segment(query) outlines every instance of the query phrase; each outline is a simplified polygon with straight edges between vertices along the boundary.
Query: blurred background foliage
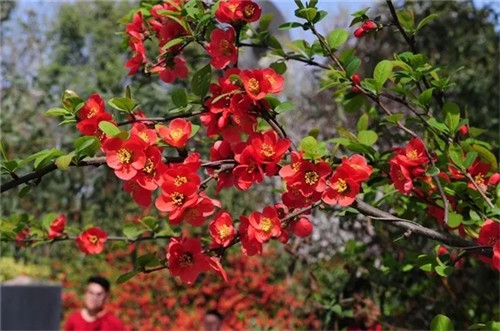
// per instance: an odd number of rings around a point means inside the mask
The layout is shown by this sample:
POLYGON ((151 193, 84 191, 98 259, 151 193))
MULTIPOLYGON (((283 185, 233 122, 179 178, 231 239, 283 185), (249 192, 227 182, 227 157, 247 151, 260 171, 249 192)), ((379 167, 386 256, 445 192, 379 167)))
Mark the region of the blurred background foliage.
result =
MULTIPOLYGON (((294 239, 286 246, 279 245, 261 260, 270 276, 262 282, 269 284, 285 284, 289 293, 301 293, 299 297, 307 309, 296 314, 312 313, 319 322, 294 326, 300 328, 342 329, 349 326, 368 329, 380 322, 384 329, 426 329, 435 314, 445 314, 452 319, 457 329, 492 320, 500 320, 498 274, 477 260, 469 258, 447 278, 424 271, 411 263, 421 253, 435 258, 435 243, 419 238, 401 238, 401 233, 381 224, 372 224, 354 214, 347 213, 340 218, 333 218, 323 211, 315 211, 312 216, 315 226, 313 236, 305 240, 294 239)), ((43 116, 47 109, 60 106, 61 93, 69 88, 85 99, 95 91, 107 99, 124 94, 124 85, 131 85, 133 97, 148 116, 162 115, 172 106, 169 91, 176 86, 163 84, 155 77, 138 76, 128 77, 124 64, 129 55, 123 48, 121 32, 124 28, 116 23, 136 5, 131 2, 102 1, 59 3, 43 3, 2 1, 0 5, 2 43, 0 124, 1 140, 9 158, 24 158, 38 150, 53 147, 69 152, 78 133, 72 126, 57 126, 56 120, 43 116)), ((488 129, 488 140, 498 150, 499 103, 500 99, 498 9, 494 3, 479 8, 473 1, 406 1, 396 5, 414 10, 416 22, 433 12, 439 15, 416 40, 418 49, 435 64, 443 64, 442 71, 453 74, 456 85, 446 97, 467 107, 472 125, 488 129)), ((80 227, 91 224, 105 228, 110 234, 121 235, 122 224, 156 211, 140 209, 122 189, 121 184, 108 168, 90 168, 53 172, 23 198, 18 197, 19 189, 1 195, 2 220, 17 214, 28 214, 37 219, 50 212, 66 213, 70 226, 80 227)), ((127 267, 112 261, 132 261, 139 247, 128 250, 110 245, 107 254, 85 258, 70 242, 24 249, 2 241, 1 280, 22 274, 62 281, 65 286, 65 309, 74 308, 77 301, 75 288, 92 272, 104 273, 115 280, 127 267)), ((316 92, 318 72, 289 63, 288 80, 302 76, 301 84, 288 84, 286 95, 300 110, 280 118, 294 137, 304 136, 314 124, 322 129, 320 134, 330 138, 338 125, 354 128, 359 115, 347 113, 332 101, 332 91, 316 92)), ((165 289, 169 288, 168 297, 175 296, 186 311, 168 318, 181 321, 195 320, 209 300, 195 302, 202 291, 199 284, 194 291, 170 279, 167 285, 158 285, 158 279, 168 279, 167 273, 161 272, 152 275, 143 275, 119 286, 149 288, 146 302, 152 310, 165 302, 165 289), (188 299, 181 299, 187 291, 191 291, 188 299)), ((408 49, 403 40, 386 28, 377 37, 377 41, 360 40, 350 45, 363 60, 361 76, 369 76, 378 60, 408 49)), ((226 191, 219 197, 235 216, 277 201, 265 200, 270 190, 280 189, 269 179, 264 186, 242 193, 234 189, 226 191)), ((238 311, 245 327, 263 328, 264 324, 250 317, 271 308, 253 307, 238 311)), ((347 28, 349 22, 347 9, 337 9, 342 3, 328 3, 334 26, 347 28)), ((432 228, 437 223, 429 219, 422 205, 412 204, 406 212, 432 228)), ((388 20, 387 10, 383 3, 371 3, 370 18, 382 14, 382 21, 388 20)), ((401 209, 407 202, 392 199, 390 192, 385 202, 401 209)), ((160 242, 148 248, 162 255, 166 243, 160 242)), ((116 304, 124 317, 129 308, 116 304)), ((244 292, 251 285, 239 284, 244 292)), ((282 305, 287 304, 278 300, 271 304, 282 305)), ((231 314, 230 306, 223 313, 231 314)), ((325 32, 335 27, 325 26, 325 32)))

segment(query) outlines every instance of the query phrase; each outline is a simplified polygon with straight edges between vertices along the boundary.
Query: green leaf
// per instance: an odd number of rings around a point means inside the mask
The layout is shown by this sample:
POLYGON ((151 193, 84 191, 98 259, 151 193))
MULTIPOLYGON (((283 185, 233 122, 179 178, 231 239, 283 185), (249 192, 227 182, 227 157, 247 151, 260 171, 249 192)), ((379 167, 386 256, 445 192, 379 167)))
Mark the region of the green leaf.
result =
POLYGON ((69 166, 71 162, 75 155, 74 153, 69 153, 71 154, 61 156, 56 159, 55 163, 58 169, 59 168, 61 170, 66 170, 69 166))
POLYGON ((260 31, 264 31, 268 30, 269 27, 274 16, 274 14, 265 14, 261 16, 259 23, 259 29, 260 31))
POLYGON ((419 255, 416 262, 420 269, 424 271, 429 272, 432 270, 432 266, 436 264, 435 258, 432 257, 427 255, 419 255))
POLYGON ((281 103, 273 110, 279 114, 280 113, 281 113, 295 109, 295 108, 294 104, 288 101, 286 101, 281 103))
POLYGON ((417 26, 416 31, 419 31, 421 29, 431 21, 439 16, 436 14, 430 14, 430 15, 421 20, 417 26))
POLYGON ((414 29, 414 15, 412 11, 410 10, 404 11, 406 10, 402 10, 397 12, 397 16, 399 21, 400 21, 401 26, 408 32, 413 33, 414 29))
POLYGON ((328 36, 328 44, 331 48, 338 49, 342 44, 346 42, 349 36, 349 32, 343 29, 334 29, 328 36))
POLYGON ((378 137, 377 133, 375 131, 371 130, 363 130, 358 133, 358 140, 363 144, 368 146, 372 146, 377 141, 378 137))
POLYGON ((128 112, 132 112, 134 109, 136 105, 134 101, 128 98, 124 97, 117 97, 113 98, 108 101, 109 105, 118 110, 128 112))
POLYGON ((123 228, 123 232, 126 237, 130 239, 134 239, 138 237, 141 234, 146 231, 146 229, 138 227, 137 225, 133 224, 125 224, 125 225, 123 228))
POLYGON ((395 115, 391 115, 387 117, 386 118, 385 120, 391 123, 395 123, 394 124, 401 120, 404 117, 403 114, 393 114, 395 115))
POLYGON ((440 173, 440 169, 436 167, 432 167, 428 169, 426 173, 427 173, 427 175, 431 176, 435 176, 439 174, 440 173))
POLYGON ((159 220, 152 216, 147 216, 143 218, 142 217, 141 221, 146 227, 152 231, 154 231, 158 228, 159 224, 159 220))
POLYGON ((359 119, 357 123, 357 130, 358 132, 362 131, 367 130, 369 122, 369 115, 366 113, 364 113, 359 119))
POLYGON ((442 277, 448 277, 452 272, 453 271, 453 267, 443 265, 439 265, 435 267, 435 269, 436 273, 442 277))
POLYGON ((299 149, 307 153, 315 153, 318 145, 317 141, 314 137, 310 136, 307 136, 301 140, 299 147, 299 149))
POLYGON ((186 38, 187 37, 178 37, 180 38, 175 38, 166 43, 163 47, 162 45, 162 50, 167 50, 172 47, 177 45, 183 43, 186 38))
POLYGON ((191 133, 189 138, 191 138, 199 131, 200 127, 199 125, 193 124, 192 125, 191 133))
POLYGON ((270 67, 275 70, 275 72, 281 75, 285 73, 287 69, 287 66, 285 62, 283 61, 278 61, 271 64, 270 67))
POLYGON ((468 152, 464 161, 464 166, 465 168, 469 168, 473 163, 476 159, 478 155, 478 153, 474 151, 469 151, 471 152, 468 152))
POLYGON ((129 280, 138 274, 139 272, 138 270, 134 270, 130 272, 128 272, 119 276, 116 281, 116 284, 121 284, 129 280))
POLYGON ((172 97, 172 101, 176 107, 185 107, 187 104, 188 103, 187 94, 185 90, 185 89, 180 88, 173 91, 171 97, 172 97))
POLYGON ((448 217, 448 226, 452 228, 458 227, 461 223, 462 225, 463 218, 464 217, 460 214, 453 212, 449 212, 448 217))
POLYGON ((449 129, 452 133, 456 132, 457 129, 460 122, 460 109, 457 104, 452 102, 447 102, 443 107, 443 111, 445 118, 445 123, 449 129))
POLYGON ((472 145, 471 148, 478 153, 481 159, 487 163, 491 164, 491 170, 495 172, 495 170, 496 172, 498 167, 497 160, 494 154, 484 147, 479 145, 472 145))
POLYGON ((91 157, 95 155, 95 154, 99 149, 100 144, 99 140, 95 137, 85 136, 77 138, 74 142, 75 152, 79 155, 87 156, 91 157))
POLYGON ((432 96, 432 95, 434 88, 429 88, 422 92, 419 97, 418 100, 422 105, 428 105, 432 96))
POLYGON ((62 116, 67 115, 72 113, 63 108, 52 108, 48 110, 47 110, 45 114, 47 116, 54 117, 58 116, 62 116))
POLYGON ((25 185, 20 191, 18 194, 18 197, 21 198, 22 198, 28 194, 31 190, 32 186, 28 185, 25 185))
POLYGON ((113 137, 117 135, 121 132, 119 128, 114 125, 113 123, 106 121, 100 121, 98 127, 99 125, 100 130, 110 137, 113 137))
POLYGON ((304 8, 296 11, 295 14, 298 17, 303 18, 309 21, 312 21, 316 15, 317 13, 317 9, 315 8, 304 8))
POLYGON ((377 64, 374 70, 373 76, 376 81, 382 86, 387 80, 391 75, 393 69, 393 65, 391 61, 387 60, 383 60, 377 64))
POLYGON ((355 57, 353 57, 346 66, 345 71, 346 69, 346 75, 347 77, 351 77, 356 71, 359 67, 361 63, 361 61, 359 58, 355 57))
POLYGON ((287 30, 304 26, 301 23, 297 22, 290 22, 282 24, 277 28, 280 30, 287 30))
POLYGON ((191 83, 191 89, 195 95, 203 97, 207 94, 212 76, 212 70, 210 64, 203 67, 194 74, 191 83))
POLYGON ((449 331, 454 330, 454 327, 452 322, 451 319, 444 315, 440 314, 437 314, 432 320, 430 324, 430 330, 433 331, 449 331))
POLYGON ((440 132, 447 133, 448 133, 448 129, 446 125, 443 123, 437 121, 436 118, 431 118, 427 120, 427 123, 433 128, 440 132))

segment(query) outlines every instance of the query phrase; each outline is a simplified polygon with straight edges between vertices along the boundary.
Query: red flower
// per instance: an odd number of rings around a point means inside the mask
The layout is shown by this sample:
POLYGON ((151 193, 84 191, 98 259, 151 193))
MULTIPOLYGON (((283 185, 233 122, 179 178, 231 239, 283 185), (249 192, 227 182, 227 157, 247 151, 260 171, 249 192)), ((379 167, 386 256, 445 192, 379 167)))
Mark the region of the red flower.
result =
MULTIPOLYGON (((469 167, 468 171, 473 178, 478 187, 479 187, 484 191, 488 190, 487 189, 487 184, 488 182, 486 178, 491 166, 488 164, 481 162, 479 158, 477 158, 473 164, 469 167)), ((473 184, 469 182, 468 185, 469 188, 476 190, 476 188, 473 184)))
POLYGON ((500 222, 495 221, 488 218, 483 224, 480 230, 479 235, 477 242, 481 245, 490 246, 494 246, 496 242, 500 240, 500 222))
POLYGON ((356 154, 348 158, 343 156, 341 167, 348 171, 350 175, 350 177, 356 181, 361 182, 368 180, 372 172, 372 167, 368 165, 366 160, 362 155, 356 154))
POLYGON ((167 256, 169 269, 172 276, 179 276, 183 282, 190 284, 194 283, 200 272, 206 272, 210 267, 207 256, 202 253, 200 240, 192 238, 188 239, 176 238, 172 238, 169 243, 167 256))
POLYGON ((297 220, 295 220, 291 221, 290 226, 291 231, 296 235, 300 237, 307 237, 312 233, 313 229, 313 225, 309 219, 305 217, 301 217, 297 220))
POLYGON ((242 0, 244 1, 240 1, 238 6, 235 11, 236 16, 243 21, 248 23, 257 21, 260 17, 261 13, 261 9, 259 5, 252 1, 248 1, 242 0))
POLYGON ((102 252, 104 248, 104 244, 107 240, 108 237, 106 232, 97 227, 92 227, 81 233, 76 239, 76 242, 80 250, 86 254, 98 254, 102 252))
POLYGON ((106 161, 109 167, 113 168, 117 177, 124 180, 129 180, 136 176, 137 172, 142 170, 146 163, 146 156, 144 152, 146 145, 142 139, 136 136, 132 136, 127 140, 123 140, 119 138, 110 138, 104 143, 103 148, 106 154, 106 161))
POLYGON ((231 216, 228 212, 222 210, 217 213, 212 221, 209 226, 210 235, 215 243, 220 246, 227 247, 231 243, 235 236, 235 230, 233 224, 233 220, 231 216))
POLYGON ((217 20, 222 23, 239 23, 239 21, 248 22, 254 22, 258 20, 261 14, 261 8, 256 3, 252 1, 243 0, 231 0, 227 1, 221 1, 217 10, 215 14, 217 20))
POLYGON ((133 179, 138 184, 145 189, 150 191, 154 191, 158 186, 158 182, 161 174, 166 171, 166 166, 162 162, 161 149, 154 145, 149 145, 144 151, 146 159, 143 167, 137 174, 133 179), (158 168, 162 168, 158 171, 157 170, 158 168))
POLYGON ((365 36, 366 32, 363 28, 359 27, 361 28, 356 29, 354 32, 354 36, 357 38, 361 38, 365 36))
POLYGON ((144 40, 147 33, 147 31, 143 21, 142 13, 143 12, 139 11, 138 12, 134 14, 132 22, 126 25, 126 32, 130 37, 129 43, 136 43, 144 40))
POLYGON ((176 78, 186 78, 188 75, 188 71, 185 60, 179 57, 175 57, 173 60, 169 60, 163 63, 152 68, 150 72, 158 72, 160 79, 167 83, 171 83, 175 81, 176 78))
MULTIPOLYGON (((307 160, 301 161, 295 174, 287 179, 287 183, 289 187, 296 187, 300 191, 303 196, 309 196, 316 192, 322 192, 325 188, 325 179, 331 172, 331 167, 329 163, 321 161, 314 163, 307 160)), ((294 163, 293 166, 297 166, 297 163, 294 163)))
POLYGON ((323 192, 322 199, 325 203, 332 205, 334 204, 338 204, 341 206, 348 206, 352 204, 355 200, 358 193, 359 193, 360 187, 359 183, 354 180, 350 177, 350 173, 344 169, 338 168, 334 175, 326 183, 330 186, 323 192))
POLYGON ((89 98, 86 103, 78 112, 78 117, 81 121, 85 120, 90 119, 96 116, 97 114, 105 112, 105 108, 104 101, 97 93, 93 93, 89 98))
POLYGON ((152 200, 152 195, 153 191, 149 190, 146 189, 140 186, 137 182, 133 180, 128 180, 130 181, 124 181, 124 188, 125 192, 130 193, 131 193, 133 198, 136 203, 142 207, 146 208, 147 207, 151 204, 152 200))
POLYGON ((234 44, 235 40, 235 30, 231 27, 226 31, 219 29, 215 29, 211 32, 210 39, 210 43, 206 44, 206 49, 207 53, 211 56, 211 65, 218 69, 222 69, 232 63, 236 63, 238 56, 238 50, 234 44))
POLYGON ((249 139, 254 150, 257 159, 260 163, 265 164, 272 166, 273 170, 267 169, 269 175, 274 175, 275 171, 272 171, 276 168, 276 164, 281 161, 283 156, 291 145, 291 140, 284 138, 279 140, 278 134, 273 130, 269 130, 263 133, 259 133, 252 135, 249 139))
POLYGON ((241 246, 242 250, 245 255, 250 256, 257 254, 262 254, 262 243, 258 241, 255 237, 255 232, 250 230, 250 224, 249 219, 245 216, 241 215, 240 217, 239 236, 240 234, 241 246))
POLYGON ((157 135, 155 130, 151 129, 150 129, 143 123, 134 123, 132 128, 130 132, 131 135, 135 135, 139 137, 147 143, 145 144, 151 145, 155 145, 156 143, 157 135))
POLYGON ((64 215, 60 215, 60 216, 56 218, 51 222, 49 230, 48 237, 49 239, 53 239, 61 236, 65 233, 64 232, 66 221, 66 216, 64 215))
POLYGON ((168 127, 163 126, 159 127, 158 132, 160 136, 165 142, 174 147, 180 148, 184 148, 191 134, 192 128, 191 122, 181 118, 176 118, 170 122, 168 127))
POLYGON ((263 171, 260 164, 256 158, 255 153, 252 147, 248 145, 241 153, 236 155, 235 160, 240 164, 233 169, 233 174, 235 177, 235 185, 238 189, 242 190, 246 190, 250 188, 254 183, 261 183, 264 176, 263 171))
POLYGON ((277 93, 281 92, 283 88, 283 84, 284 80, 282 76, 278 74, 271 68, 267 68, 262 70, 257 69, 253 70, 243 70, 240 74, 241 79, 244 85, 244 87, 249 97, 256 101, 262 99, 269 93, 277 93))
POLYGON ((205 194, 201 192, 196 203, 185 208, 182 213, 175 217, 174 218, 171 214, 169 218, 169 223, 173 225, 180 224, 183 220, 187 222, 193 226, 199 226, 203 225, 204 221, 214 212, 215 206, 220 207, 220 202, 216 200, 208 198, 205 194))
POLYGON ((126 62, 125 67, 130 69, 129 73, 128 74, 129 76, 133 75, 139 71, 143 65, 147 62, 147 58, 145 52, 145 47, 143 43, 142 42, 138 42, 131 45, 132 50, 135 52, 135 55, 130 59, 126 62))
POLYGON ((421 167, 428 163, 429 160, 425 152, 425 146, 422 140, 416 138, 412 138, 407 145, 405 149, 400 148, 396 149, 397 154, 395 160, 399 163, 407 167, 421 167))
POLYGON ((258 242, 263 243, 267 242, 273 237, 279 237, 281 233, 281 224, 276 211, 273 207, 268 206, 264 208, 262 213, 258 212, 254 212, 250 214, 249 219, 250 226, 248 230, 258 242))
POLYGON ((488 218, 483 224, 480 230, 479 235, 477 241, 480 245, 489 246, 493 246, 493 258, 481 257, 482 261, 489 263, 496 269, 500 272, 500 222, 495 221, 488 218))
POLYGON ((402 165, 395 162, 391 162, 390 173, 391 180, 393 181, 395 188, 403 194, 407 194, 411 192, 413 188, 413 184, 411 176, 408 170, 402 165))
MULTIPOLYGON (((210 150, 210 161, 216 161, 234 158, 234 154, 231 147, 230 143, 225 140, 220 141, 216 141, 213 146, 210 150)), ((218 172, 216 178, 217 178, 216 193, 219 193, 221 189, 231 187, 234 182, 234 177, 232 173, 232 169, 228 169, 226 170, 218 172)), ((215 173, 214 169, 207 169, 208 174, 213 176, 215 173)))
POLYGON ((25 247, 29 244, 29 241, 25 241, 28 237, 30 234, 30 229, 28 228, 26 228, 17 233, 16 238, 16 243, 18 246, 25 247))

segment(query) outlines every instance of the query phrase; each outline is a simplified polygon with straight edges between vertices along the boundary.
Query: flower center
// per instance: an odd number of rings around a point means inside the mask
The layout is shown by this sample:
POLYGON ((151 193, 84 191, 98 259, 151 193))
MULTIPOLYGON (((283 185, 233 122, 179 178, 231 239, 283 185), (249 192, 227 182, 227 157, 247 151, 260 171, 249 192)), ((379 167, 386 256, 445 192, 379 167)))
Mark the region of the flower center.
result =
POLYGON ((149 138, 148 135, 144 132, 139 132, 138 135, 143 141, 148 142, 149 142, 149 138))
POLYGON ((484 176, 483 174, 479 174, 475 176, 474 179, 475 182, 480 185, 484 183, 484 176))
POLYGON ((184 215, 184 220, 189 222, 190 221, 198 217, 200 214, 199 210, 195 208, 191 208, 187 210, 184 215))
POLYGON ((225 56, 229 56, 233 53, 231 48, 230 45, 229 41, 225 39, 222 39, 219 43, 220 48, 222 52, 225 56))
POLYGON ((261 154, 268 158, 272 157, 276 154, 272 145, 267 144, 263 144, 261 150, 261 154))
POLYGON ((222 240, 227 239, 225 238, 229 237, 231 231, 230 227, 224 224, 219 228, 218 234, 219 232, 219 238, 222 240))
POLYGON ((152 160, 149 158, 147 158, 145 164, 143 168, 143 171, 147 173, 147 174, 151 174, 154 168, 154 164, 152 160))
POLYGON ((174 204, 179 206, 183 204, 185 198, 183 194, 178 192, 177 192, 170 194, 170 197, 172 201, 174 204))
POLYGON ((497 241, 497 238, 493 236, 491 236, 488 238, 487 245, 490 246, 494 246, 497 241))
POLYGON ((170 134, 171 138, 175 141, 179 140, 183 135, 184 133, 183 129, 179 128, 174 128, 176 129, 171 130, 170 134))
POLYGON ((174 185, 178 187, 187 182, 187 178, 184 176, 180 176, 178 175, 174 180, 174 182, 173 180, 174 185))
POLYGON ((347 190, 348 187, 346 181, 340 178, 337 181, 337 191, 338 193, 342 193, 347 190))
POLYGON ((99 240, 97 236, 93 235, 90 235, 88 240, 90 240, 88 241, 92 244, 96 244, 98 241, 99 240))
POLYGON ((313 185, 317 183, 319 178, 319 175, 314 171, 309 171, 305 173, 305 183, 311 185, 313 185))
POLYGON ((127 164, 130 163, 132 157, 132 153, 126 149, 125 148, 121 148, 117 153, 121 163, 127 164))
POLYGON ((407 152, 407 157, 412 160, 417 160, 418 158, 418 154, 417 150, 413 149, 407 152))
POLYGON ((263 218, 261 222, 261 230, 267 233, 272 229, 273 222, 272 221, 270 218, 263 218))
POLYGON ((244 9, 244 16, 248 19, 252 17, 255 11, 255 7, 251 5, 246 5, 244 9))
POLYGON ((293 172, 297 172, 299 170, 300 166, 300 162, 296 162, 292 164, 292 168, 293 172))
POLYGON ((178 261, 181 267, 185 268, 186 267, 192 266, 194 264, 194 260, 192 255, 191 254, 191 253, 186 252, 181 256, 179 257, 178 261))
POLYGON ((97 114, 98 113, 98 109, 95 107, 91 107, 91 108, 88 113, 87 116, 87 118, 91 118, 97 114))
POLYGON ((258 94, 260 91, 260 86, 258 80, 254 78, 251 78, 248 82, 248 88, 252 94, 258 94))

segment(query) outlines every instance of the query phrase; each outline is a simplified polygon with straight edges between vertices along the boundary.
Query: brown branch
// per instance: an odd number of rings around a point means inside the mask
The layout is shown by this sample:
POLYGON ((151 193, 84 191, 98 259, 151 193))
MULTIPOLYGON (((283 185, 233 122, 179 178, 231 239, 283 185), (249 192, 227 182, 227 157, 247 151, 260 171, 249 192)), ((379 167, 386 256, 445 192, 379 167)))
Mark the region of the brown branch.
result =
MULTIPOLYGON (((55 163, 52 163, 39 170, 32 172, 0 185, 0 194, 6 191, 14 188, 22 184, 28 183, 33 180, 39 181, 42 177, 51 172, 58 169, 55 163)), ((106 163, 106 157, 104 156, 99 157, 87 158, 80 161, 75 164, 73 162, 70 166, 82 167, 83 166, 99 166, 106 163)), ((213 162, 207 162, 202 164, 201 166, 207 168, 215 168, 220 167, 225 164, 234 164, 236 161, 229 159, 227 160, 221 160, 213 162)), ((161 161, 168 163, 173 163, 182 162, 184 158, 174 157, 164 157, 161 161)))
POLYGON ((197 112, 179 114, 176 114, 168 116, 163 117, 143 118, 136 118, 118 123, 117 126, 122 126, 138 122, 167 122, 177 118, 187 118, 197 116, 202 114, 206 111, 201 111, 197 112))
POLYGON ((375 220, 380 219, 386 220, 391 225, 417 235, 425 237, 442 243, 451 247, 460 248, 466 250, 473 251, 483 256, 491 257, 493 253, 492 247, 486 246, 478 246, 477 243, 463 239, 454 235, 439 232, 425 227, 413 221, 396 217, 389 213, 381 210, 370 205, 358 198, 353 206, 355 208, 365 215, 375 220))

